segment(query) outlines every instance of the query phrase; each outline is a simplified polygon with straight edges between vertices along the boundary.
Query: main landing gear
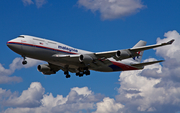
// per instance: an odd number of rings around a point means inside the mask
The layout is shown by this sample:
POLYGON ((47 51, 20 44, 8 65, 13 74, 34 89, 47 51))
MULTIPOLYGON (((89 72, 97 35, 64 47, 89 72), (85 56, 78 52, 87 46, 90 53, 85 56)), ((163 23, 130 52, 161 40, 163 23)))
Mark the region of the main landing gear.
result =
MULTIPOLYGON (((90 75, 90 70, 89 72, 88 68, 86 68, 82 70, 80 69, 78 69, 78 73, 77 71, 76 76, 83 77, 84 73, 86 75, 90 75)), ((70 76, 69 71, 64 71, 64 73, 66 76, 66 78, 70 78, 70 76)))
POLYGON ((85 75, 90 75, 90 70, 89 72, 88 68, 84 68, 83 70, 81 69, 78 70, 80 71, 76 73, 76 76, 82 77, 85 73, 85 75))
POLYGON ((70 78, 70 75, 68 71, 65 71, 64 73, 66 76, 66 78, 70 78))
POLYGON ((25 60, 26 58, 24 55, 22 56, 23 58, 22 64, 25 65, 27 64, 27 61, 25 60))

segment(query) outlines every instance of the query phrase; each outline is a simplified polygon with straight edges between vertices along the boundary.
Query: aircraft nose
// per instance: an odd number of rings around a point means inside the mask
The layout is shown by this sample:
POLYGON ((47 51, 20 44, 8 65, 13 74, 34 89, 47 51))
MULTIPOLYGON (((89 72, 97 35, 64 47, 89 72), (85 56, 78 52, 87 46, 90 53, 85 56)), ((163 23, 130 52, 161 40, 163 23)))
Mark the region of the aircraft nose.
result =
POLYGON ((15 52, 19 54, 20 53, 22 52, 21 44, 11 41, 8 41, 7 44, 8 47, 15 52))
POLYGON ((13 48, 13 46, 9 40, 6 45, 11 49, 13 48))

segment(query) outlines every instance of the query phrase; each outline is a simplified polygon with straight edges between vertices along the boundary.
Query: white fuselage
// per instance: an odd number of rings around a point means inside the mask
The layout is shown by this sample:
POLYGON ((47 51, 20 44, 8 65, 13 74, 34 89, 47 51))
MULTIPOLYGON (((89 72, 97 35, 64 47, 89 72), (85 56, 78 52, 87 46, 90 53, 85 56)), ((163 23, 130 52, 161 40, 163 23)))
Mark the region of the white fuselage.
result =
MULTIPOLYGON (((14 51, 15 52, 23 56, 45 61, 52 64, 62 67, 62 68, 68 65, 68 69, 72 69, 71 72, 75 72, 79 67, 84 67, 85 65, 85 64, 80 62, 79 59, 75 58, 57 58, 52 56, 55 55, 74 55, 89 54, 93 54, 93 52, 86 51, 74 48, 64 44, 57 42, 45 39, 35 37, 26 35, 22 35, 19 37, 14 39, 7 42, 8 47, 14 51)), ((112 58, 108 58, 108 60, 109 62, 102 64, 97 64, 99 65, 89 67, 90 70, 92 70, 104 72, 122 71, 129 70, 137 70, 141 68, 138 68, 130 66, 130 64, 134 62, 134 61, 130 59, 132 58, 121 61, 117 61, 112 58)))

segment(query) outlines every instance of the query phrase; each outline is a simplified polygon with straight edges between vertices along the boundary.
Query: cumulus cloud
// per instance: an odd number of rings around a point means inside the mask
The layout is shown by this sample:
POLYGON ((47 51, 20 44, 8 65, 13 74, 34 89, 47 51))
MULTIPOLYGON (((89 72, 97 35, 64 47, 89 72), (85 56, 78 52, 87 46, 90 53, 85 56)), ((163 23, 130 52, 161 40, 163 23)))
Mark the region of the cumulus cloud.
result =
MULTIPOLYGON (((103 99, 104 96, 100 94, 95 94, 90 90, 86 87, 80 88, 76 87, 72 88, 69 94, 65 97, 61 96, 63 95, 58 95, 55 97, 53 97, 52 93, 46 94, 44 94, 45 90, 39 82, 33 82, 27 90, 24 90, 20 96, 11 96, 12 94, 10 91, 9 95, 10 97, 4 101, 3 102, 3 106, 7 106, 14 107, 16 108, 9 108, 3 112, 6 113, 32 113, 57 113, 55 112, 62 113, 70 113, 79 112, 83 110, 87 111, 88 112, 93 109, 95 109, 95 102, 97 102, 103 99)), ((2 88, 2 92, 4 92, 8 93, 8 91, 4 91, 2 88)), ((0 97, 1 95, 1 89, 0 91, 0 97)), ((4 97, 4 96, 5 95, 1 96, 4 97)))
MULTIPOLYGON (((164 65, 157 64, 146 66, 144 70, 139 71, 135 71, 123 72, 120 75, 120 79, 119 79, 121 86, 118 90, 120 94, 116 96, 116 101, 121 103, 126 106, 120 111, 127 112, 145 112, 162 113, 166 112, 167 113, 177 112, 180 111, 180 95, 179 97, 180 89, 180 78, 179 73, 180 73, 178 53, 177 53, 180 49, 179 45, 180 41, 180 36, 178 32, 174 30, 175 31, 170 31, 166 33, 165 34, 163 39, 158 38, 157 43, 167 42, 168 41, 175 38, 175 42, 171 45, 154 49, 156 50, 156 54, 162 56, 165 60, 166 61, 162 64, 164 65), (132 92, 128 92, 132 90, 134 91, 132 92)), ((155 59, 151 58, 146 60, 147 61, 157 60, 155 59)))
POLYGON ((37 107, 41 105, 40 99, 41 100, 43 97, 43 93, 44 95, 45 90, 41 85, 41 84, 37 82, 33 82, 28 89, 23 91, 21 95, 18 97, 9 98, 9 99, 3 104, 7 106, 20 107, 29 107, 27 108, 37 107))
POLYGON ((23 3, 26 7, 26 5, 30 5, 35 3, 38 9, 39 8, 43 6, 43 5, 47 3, 47 0, 35 0, 33 3, 33 0, 22 0, 23 3))
POLYGON ((157 43, 159 43, 171 40, 171 39, 175 39, 174 43, 169 47, 170 46, 166 46, 162 48, 158 48, 154 50, 156 50, 156 54, 161 56, 165 58, 166 59, 173 59, 179 62, 180 60, 178 57, 180 54, 180 43, 179 45, 180 39, 180 34, 175 30, 171 31, 170 31, 164 34, 164 37, 167 37, 163 39, 157 38, 157 43))
POLYGON ((103 99, 103 102, 101 102, 97 103, 97 110, 94 112, 92 113, 116 113, 125 106, 119 103, 115 102, 115 100, 108 97, 107 97, 103 99))
POLYGON ((32 59, 31 58, 27 58, 28 64, 24 66, 21 62, 22 62, 22 58, 15 58, 9 66, 9 69, 5 69, 1 63, 0 66, 0 84, 12 83, 13 82, 21 82, 22 80, 22 78, 20 77, 15 76, 11 76, 14 72, 15 70, 23 68, 29 68, 34 66, 38 64, 39 63, 41 63, 41 61, 32 59))
MULTIPOLYGON (((164 79, 162 78, 164 77, 158 78, 151 77, 151 78, 144 76, 142 76, 143 72, 144 71, 135 71, 131 72, 123 72, 121 73, 119 81, 121 82, 121 86, 118 91, 119 91, 120 95, 116 96, 116 100, 121 103, 124 104, 126 109, 123 109, 123 111, 128 112, 148 112, 148 111, 160 113, 158 112, 164 112, 168 113, 167 109, 169 109, 169 113, 176 112, 177 112, 180 106, 180 96, 178 95, 180 92, 180 87, 173 87, 175 86, 168 84, 171 86, 169 87, 165 86, 167 85, 163 85, 160 87, 154 87, 163 81, 164 79), (139 92, 134 93, 128 92, 126 92, 130 90, 134 90, 139 92), (173 105, 173 110, 172 108, 173 105)), ((163 75, 163 72, 159 71, 162 67, 160 66, 158 69, 155 65, 154 68, 150 67, 146 67, 146 69, 152 70, 156 69, 156 73, 162 73, 163 75)), ((146 73, 149 74, 151 73, 146 73)))
POLYGON ((9 90, 4 89, 0 88, 0 104, 2 104, 4 100, 5 99, 9 98, 10 96, 10 98, 15 96, 19 94, 16 92, 13 93, 9 90))
POLYGON ((99 11, 101 15, 101 18, 104 20, 108 19, 109 20, 115 19, 118 18, 122 18, 136 13, 140 11, 139 10, 145 7, 142 3, 141 0, 78 0, 79 7, 80 6, 82 6, 89 10, 91 10, 93 12, 99 11))

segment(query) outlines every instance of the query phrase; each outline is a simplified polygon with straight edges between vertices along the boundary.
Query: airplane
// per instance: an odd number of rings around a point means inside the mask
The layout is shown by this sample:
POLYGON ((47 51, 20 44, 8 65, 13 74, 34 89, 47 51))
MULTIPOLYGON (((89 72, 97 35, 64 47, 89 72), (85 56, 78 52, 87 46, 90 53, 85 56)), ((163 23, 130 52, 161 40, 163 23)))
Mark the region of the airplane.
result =
POLYGON ((18 37, 7 42, 7 46, 12 50, 17 53, 21 55, 23 58, 22 64, 24 65, 27 64, 26 57, 27 57, 39 60, 45 61, 48 63, 46 64, 42 64, 37 66, 38 71, 45 75, 57 74, 56 73, 57 71, 62 70, 66 76, 66 78, 70 78, 70 76, 69 72, 74 73, 76 73, 76 76, 82 77, 85 73, 85 75, 90 75, 90 70, 92 70, 102 72, 128 71, 131 70, 140 70, 144 68, 144 66, 145 66, 165 61, 163 60, 140 63, 143 55, 144 50, 146 50, 158 47, 169 45, 173 43, 174 39, 170 40, 169 42, 158 44, 146 46, 146 42, 141 40, 134 46, 132 48, 119 50, 100 52, 92 52, 79 49, 70 46, 54 41, 36 37, 27 35, 20 35, 18 37))

